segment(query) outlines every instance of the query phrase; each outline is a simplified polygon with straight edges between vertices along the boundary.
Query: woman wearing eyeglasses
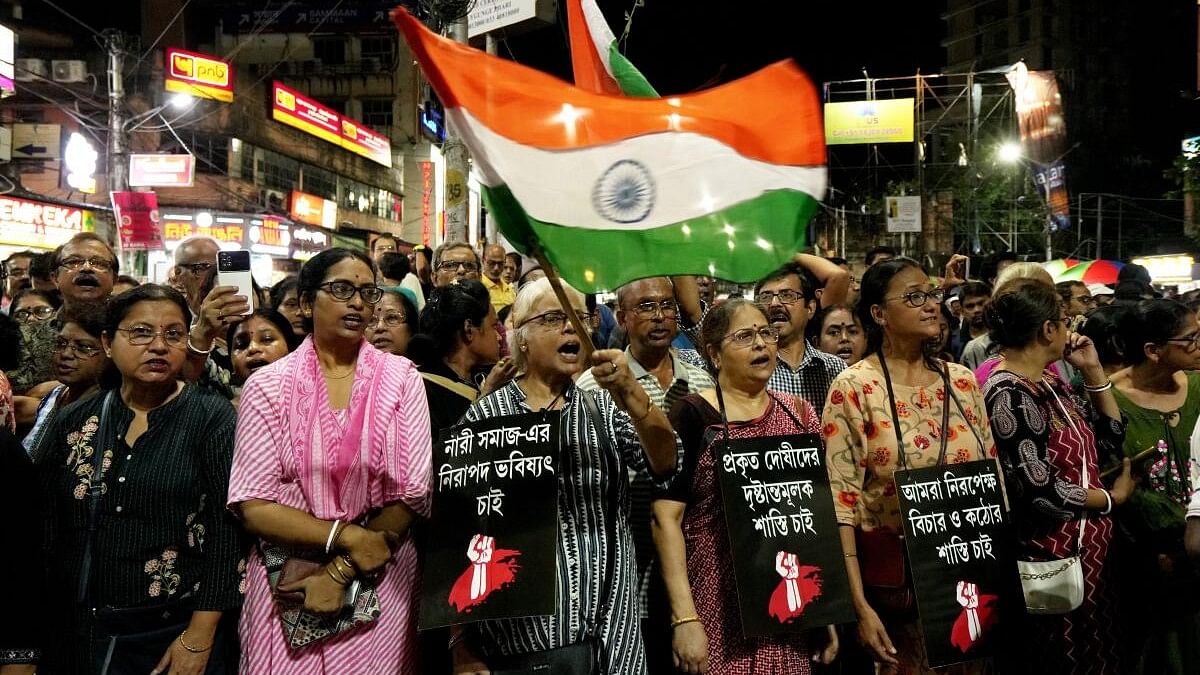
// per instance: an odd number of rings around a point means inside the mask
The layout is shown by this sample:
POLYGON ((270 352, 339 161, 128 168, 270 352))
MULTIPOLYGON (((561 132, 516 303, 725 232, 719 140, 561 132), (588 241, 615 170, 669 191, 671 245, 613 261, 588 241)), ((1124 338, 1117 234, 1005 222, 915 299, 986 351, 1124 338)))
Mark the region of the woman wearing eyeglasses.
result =
MULTIPOLYGON (((240 604, 242 541, 236 521, 222 508, 232 457, 235 416, 229 402, 178 379, 186 357, 186 341, 190 314, 183 296, 168 287, 148 283, 110 300, 102 344, 122 378, 118 389, 80 401, 60 412, 49 424, 36 452, 45 475, 50 524, 47 606, 51 609, 41 670, 48 672, 102 672, 115 674, 156 672, 227 673, 236 665, 236 640, 230 620, 222 620, 240 604)), ((73 349, 95 346, 77 334, 70 345, 73 349)))
POLYGON ((1090 339, 1071 332, 1058 292, 1038 279, 1019 279, 998 288, 984 314, 993 340, 1003 355, 984 386, 991 426, 998 448, 1017 534, 1019 559, 1042 562, 1079 557, 1084 582, 1083 605, 1067 614, 1027 615, 1016 627, 1027 668, 1052 673, 1123 673, 1121 657, 1122 636, 1113 618, 1117 616, 1115 596, 1119 581, 1107 557, 1114 532, 1112 512, 1127 500, 1133 488, 1128 459, 1110 491, 1101 482, 1101 466, 1122 448, 1124 428, 1111 386, 1090 339), (1089 401, 1078 399, 1048 367, 1063 356, 1081 372, 1089 401))
POLYGON ((1111 375, 1116 401, 1127 422, 1123 454, 1134 459, 1134 472, 1139 478, 1134 494, 1119 516, 1123 532, 1132 538, 1127 568, 1122 575, 1132 648, 1130 655, 1138 673, 1166 673, 1170 675, 1200 672, 1200 607, 1195 600, 1200 592, 1196 575, 1189 569, 1183 546, 1186 508, 1190 497, 1200 483, 1193 455, 1200 411, 1200 338, 1196 314, 1174 300, 1145 300, 1132 307, 1122 323, 1123 353, 1127 367, 1111 375))
POLYGON ((115 374, 110 372, 111 363, 101 343, 105 325, 105 307, 98 303, 79 303, 63 312, 60 317, 62 324, 51 359, 55 381, 47 392, 40 386, 31 391, 31 396, 41 396, 34 424, 23 442, 25 449, 32 452, 37 445, 37 437, 47 426, 47 422, 60 410, 69 404, 87 397, 100 390, 102 376, 115 374))
POLYGON ((407 530, 416 518, 427 514, 430 485, 430 434, 425 395, 418 372, 409 360, 376 350, 363 337, 381 295, 372 261, 360 252, 331 248, 306 261, 299 275, 298 294, 309 335, 296 351, 254 373, 242 390, 228 503, 258 540, 250 555, 240 627, 243 674, 414 673, 416 666, 414 597, 418 556, 407 530), (318 565, 313 574, 278 585, 278 591, 302 595, 304 613, 320 616, 339 613, 354 584, 377 597, 381 613, 366 626, 334 634, 301 648, 292 648, 282 626, 279 606, 268 578, 267 555, 275 562, 297 557, 318 565))
POLYGON ((809 635, 791 635, 747 640, 743 636, 723 507, 713 462, 724 438, 738 439, 795 434, 820 434, 820 421, 811 404, 799 397, 766 390, 775 366, 778 336, 761 307, 748 301, 732 299, 711 309, 705 318, 701 331, 702 346, 717 375, 717 387, 684 397, 671 409, 670 420, 681 437, 684 453, 681 470, 668 489, 657 492, 653 507, 653 532, 672 615, 672 649, 675 667, 685 673, 733 674, 810 673, 812 661, 831 664, 839 649, 835 631, 830 629, 822 651, 810 657, 809 635))
POLYGON ((403 293, 397 290, 384 289, 384 293, 376 306, 367 328, 366 337, 376 349, 400 356, 405 356, 410 341, 417 332, 418 326, 418 312, 412 301, 403 293))
MULTIPOLYGON (((510 333, 518 378, 470 406, 464 418, 469 421, 545 410, 560 415, 562 435, 558 506, 560 527, 557 558, 559 589, 552 616, 488 621, 453 629, 451 640, 454 672, 460 675, 510 667, 516 672, 527 672, 519 660, 529 653, 589 643, 598 651, 603 675, 642 674, 647 667, 639 619, 637 574, 629 522, 628 471, 644 472, 663 485, 675 474, 678 440, 663 412, 657 408, 631 374, 622 351, 604 349, 593 354, 592 374, 604 391, 585 392, 574 387, 573 379, 583 368, 580 339, 546 279, 522 287, 513 307, 515 331, 510 333)), ((573 308, 585 326, 588 319, 582 294, 567 287, 573 308)))
MULTIPOLYGON (((983 400, 973 375, 964 367, 928 356, 927 345, 939 335, 939 309, 943 296, 916 262, 902 257, 873 265, 863 276, 857 313, 867 333, 867 357, 842 372, 832 384, 822 417, 831 484, 858 622, 858 636, 884 673, 932 673, 925 657, 901 535, 902 529, 893 473, 901 469, 978 460, 996 456, 983 400)), ((977 672, 978 665, 957 666, 950 672, 977 672)))
POLYGON ((39 323, 51 320, 61 305, 61 300, 57 293, 32 289, 24 289, 15 296, 10 307, 10 315, 20 324, 39 323))

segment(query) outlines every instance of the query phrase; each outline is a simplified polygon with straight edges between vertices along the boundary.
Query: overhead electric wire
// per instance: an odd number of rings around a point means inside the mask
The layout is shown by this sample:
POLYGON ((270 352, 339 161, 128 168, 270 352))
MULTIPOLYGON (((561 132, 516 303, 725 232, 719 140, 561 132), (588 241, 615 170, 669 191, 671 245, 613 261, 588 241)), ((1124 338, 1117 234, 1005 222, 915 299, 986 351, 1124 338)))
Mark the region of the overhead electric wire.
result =
POLYGON ((50 0, 40 0, 76 23, 89 31, 98 38, 103 39, 103 34, 84 22, 50 0))
POLYGON ((171 27, 175 23, 193 0, 185 0, 185 1, 169 22, 164 27, 152 44, 145 51, 130 70, 134 72, 159 43, 171 27))

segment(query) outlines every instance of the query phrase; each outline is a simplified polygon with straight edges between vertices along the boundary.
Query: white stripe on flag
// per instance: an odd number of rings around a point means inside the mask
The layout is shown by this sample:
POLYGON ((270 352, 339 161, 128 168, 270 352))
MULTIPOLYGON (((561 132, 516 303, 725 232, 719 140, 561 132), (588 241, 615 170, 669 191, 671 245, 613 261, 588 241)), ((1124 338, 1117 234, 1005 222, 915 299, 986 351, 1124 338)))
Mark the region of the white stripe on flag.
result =
MULTIPOLYGON (((692 132, 666 132, 633 137, 619 142, 573 150, 545 150, 517 143, 488 129, 464 108, 451 108, 446 111, 449 122, 470 148, 474 165, 483 183, 491 188, 505 183, 529 215, 540 221, 581 228, 645 230, 696 218, 760 196, 767 191, 784 189, 801 191, 821 201, 826 191, 826 168, 822 166, 792 167, 745 158, 729 146, 710 137, 692 132), (605 191, 596 189, 606 173, 621 161, 632 161, 639 165, 625 175, 632 177, 634 186, 646 184, 638 179, 648 174, 653 182, 645 215, 634 222, 617 222, 600 214, 593 200, 605 191)), ((605 187, 612 188, 612 173, 605 187)), ((637 208, 629 216, 642 215, 637 208)))

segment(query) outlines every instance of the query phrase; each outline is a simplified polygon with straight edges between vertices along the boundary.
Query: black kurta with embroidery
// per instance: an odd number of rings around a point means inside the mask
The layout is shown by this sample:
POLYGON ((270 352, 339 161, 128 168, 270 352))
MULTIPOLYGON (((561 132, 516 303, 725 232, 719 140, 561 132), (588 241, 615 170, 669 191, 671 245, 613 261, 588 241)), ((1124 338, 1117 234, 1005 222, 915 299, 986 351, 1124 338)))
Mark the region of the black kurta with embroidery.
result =
POLYGON ((228 400, 188 384, 176 398, 149 413, 147 429, 130 448, 123 440, 134 414, 116 395, 110 414, 114 440, 110 448, 99 448, 98 423, 105 395, 87 398, 62 410, 42 440, 40 468, 47 488, 49 573, 52 587, 50 613, 56 617, 49 636, 62 643, 63 650, 47 649, 47 657, 56 653, 65 658, 92 632, 90 609, 152 607, 186 601, 197 611, 223 611, 238 608, 245 551, 239 525, 224 507, 232 461, 235 414, 228 400), (88 528, 88 491, 93 482, 93 454, 102 451, 102 493, 91 570, 89 598, 84 607, 75 602, 88 528))

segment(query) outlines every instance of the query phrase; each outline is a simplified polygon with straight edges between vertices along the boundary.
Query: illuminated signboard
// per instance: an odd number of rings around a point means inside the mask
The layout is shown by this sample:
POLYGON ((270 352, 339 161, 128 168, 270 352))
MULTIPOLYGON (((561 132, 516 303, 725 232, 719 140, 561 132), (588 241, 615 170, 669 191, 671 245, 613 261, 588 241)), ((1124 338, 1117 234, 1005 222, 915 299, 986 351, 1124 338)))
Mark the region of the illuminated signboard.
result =
POLYGON ((194 157, 189 154, 134 154, 130 156, 129 175, 129 186, 134 187, 189 187, 193 185, 194 171, 194 157))
POLYGON ((272 97, 272 116, 275 120, 306 132, 390 168, 392 164, 390 142, 388 138, 371 130, 362 124, 327 107, 280 83, 274 82, 272 97))
POLYGON ((15 39, 14 30, 0 24, 0 97, 6 97, 15 94, 14 80, 15 76, 15 39))
POLYGON ((53 249, 69 240, 75 234, 94 230, 94 216, 91 210, 55 205, 9 197, 0 197, 0 244, 41 249, 53 249))
POLYGON ((912 142, 914 138, 914 98, 825 103, 824 108, 824 118, 826 141, 828 145, 900 142, 912 142))
POLYGON ((194 235, 208 236, 218 241, 223 250, 234 250, 242 248, 248 225, 248 217, 242 216, 218 215, 205 211, 164 211, 160 214, 163 227, 165 248, 170 251, 174 250, 182 240, 194 235))
POLYGON ((312 228, 294 225, 292 229, 290 258, 301 261, 306 261, 320 252, 328 248, 331 243, 331 233, 319 228, 312 228))
POLYGON ((337 222, 337 205, 333 201, 298 191, 293 191, 291 195, 290 208, 290 215, 296 221, 320 226, 329 229, 335 229, 337 222))
POLYGON ((290 224, 285 220, 271 216, 251 217, 248 235, 249 250, 253 253, 263 254, 281 257, 288 257, 290 252, 289 246, 291 242, 290 224))
POLYGON ((233 89, 233 70, 230 64, 214 57, 169 47, 166 52, 167 66, 164 73, 165 87, 167 91, 186 94, 226 102, 232 102, 234 96, 233 89))

